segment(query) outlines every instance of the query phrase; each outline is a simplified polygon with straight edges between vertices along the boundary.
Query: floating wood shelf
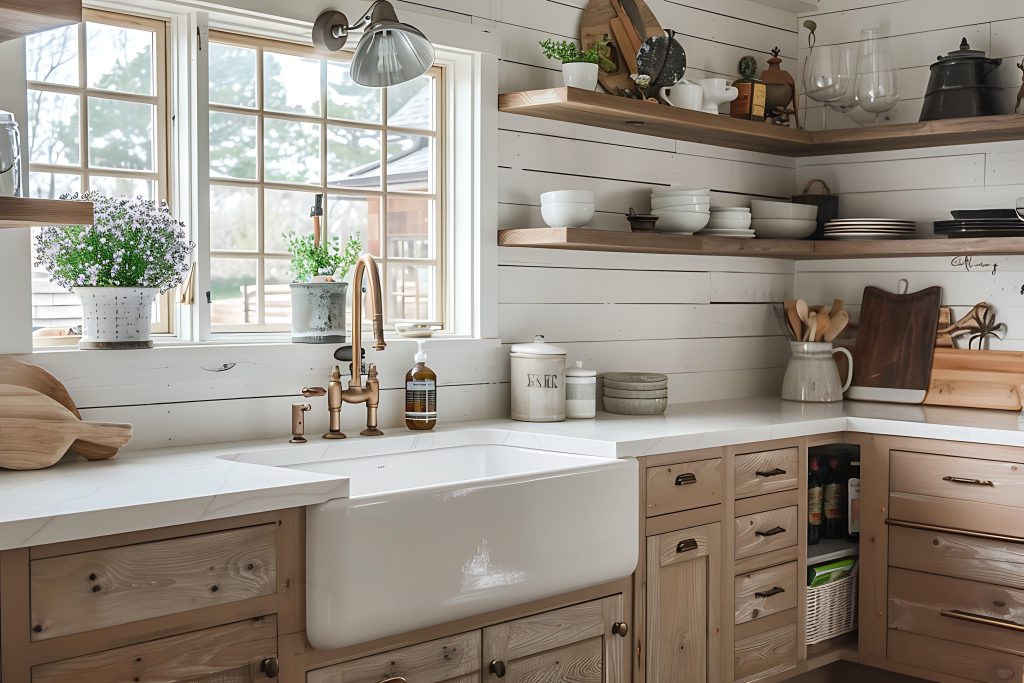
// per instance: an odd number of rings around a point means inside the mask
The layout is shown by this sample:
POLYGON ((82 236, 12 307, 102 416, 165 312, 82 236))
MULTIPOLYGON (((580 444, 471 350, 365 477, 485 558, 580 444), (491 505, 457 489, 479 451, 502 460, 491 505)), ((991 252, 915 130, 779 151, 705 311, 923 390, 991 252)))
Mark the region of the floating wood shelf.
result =
POLYGON ((81 0, 47 0, 43 2, 36 0, 3 0, 0 4, 0 43, 35 33, 67 25, 82 22, 82 9, 81 0))
POLYGON ((794 157, 918 148, 1024 139, 1024 115, 1003 115, 811 132, 694 111, 591 91, 564 87, 499 94, 499 111, 685 141, 794 157))
POLYGON ((849 258, 877 258, 923 256, 998 255, 1024 254, 1024 237, 854 241, 823 241, 719 238, 686 235, 571 228, 535 228, 531 229, 510 229, 499 231, 499 246, 642 253, 780 258, 798 260, 849 258))
POLYGON ((93 221, 93 203, 88 201, 40 199, 16 197, 0 197, 0 228, 19 228, 50 225, 90 225, 93 221))

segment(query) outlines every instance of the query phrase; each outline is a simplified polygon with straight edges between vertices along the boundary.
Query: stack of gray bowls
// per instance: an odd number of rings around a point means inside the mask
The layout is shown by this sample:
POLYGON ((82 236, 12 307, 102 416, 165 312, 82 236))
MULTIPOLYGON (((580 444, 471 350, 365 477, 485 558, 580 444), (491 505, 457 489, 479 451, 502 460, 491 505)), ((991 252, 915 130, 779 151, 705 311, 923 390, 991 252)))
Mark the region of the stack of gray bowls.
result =
POLYGON ((604 410, 609 413, 625 415, 659 415, 664 413, 668 405, 668 379, 666 375, 651 373, 606 373, 604 377, 604 391, 603 396, 604 410))

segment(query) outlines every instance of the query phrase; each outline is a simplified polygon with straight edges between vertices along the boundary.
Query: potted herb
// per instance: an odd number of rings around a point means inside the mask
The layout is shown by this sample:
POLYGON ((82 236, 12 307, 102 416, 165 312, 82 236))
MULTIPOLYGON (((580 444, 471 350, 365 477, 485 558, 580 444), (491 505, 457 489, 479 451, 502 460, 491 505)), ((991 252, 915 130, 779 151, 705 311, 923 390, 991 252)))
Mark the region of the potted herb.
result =
POLYGON ((346 341, 346 304, 348 284, 344 279, 361 254, 362 244, 358 236, 351 236, 342 248, 339 238, 321 240, 320 219, 322 212, 322 195, 317 195, 316 204, 312 207, 313 233, 299 234, 291 230, 284 235, 288 249, 292 255, 291 265, 295 280, 290 286, 292 298, 292 341, 300 343, 342 343, 346 341))
POLYGON ((196 245, 188 239, 184 224, 173 217, 166 202, 124 198, 114 199, 95 192, 82 194, 62 195, 62 199, 79 199, 94 202, 94 222, 91 226, 76 225, 43 227, 36 239, 36 265, 46 269, 52 281, 79 295, 83 309, 83 331, 79 344, 81 349, 135 349, 152 347, 151 332, 152 305, 156 295, 182 283, 189 272, 191 253, 196 245))
POLYGON ((600 47, 596 44, 585 50, 581 50, 575 42, 569 41, 555 41, 548 39, 540 42, 543 53, 547 58, 559 60, 562 64, 563 81, 566 86, 579 88, 587 90, 595 90, 598 82, 598 66, 601 60, 600 47))

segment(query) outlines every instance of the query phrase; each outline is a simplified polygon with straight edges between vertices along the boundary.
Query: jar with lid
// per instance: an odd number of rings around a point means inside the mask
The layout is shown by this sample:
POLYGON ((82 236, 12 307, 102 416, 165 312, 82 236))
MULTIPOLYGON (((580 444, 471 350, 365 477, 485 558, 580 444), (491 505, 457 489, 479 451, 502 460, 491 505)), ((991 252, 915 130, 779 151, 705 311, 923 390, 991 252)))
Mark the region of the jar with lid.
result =
POLYGON ((576 361, 574 365, 566 370, 566 416, 571 419, 581 419, 594 418, 596 414, 596 371, 584 368, 582 361, 576 361))
POLYGON ((10 112, 0 111, 0 196, 21 196, 21 155, 20 140, 17 122, 10 112))
POLYGON ((513 345, 511 349, 511 418, 518 421, 535 422, 557 422, 565 420, 566 397, 565 374, 566 351, 563 347, 546 343, 542 335, 537 335, 532 343, 513 345))

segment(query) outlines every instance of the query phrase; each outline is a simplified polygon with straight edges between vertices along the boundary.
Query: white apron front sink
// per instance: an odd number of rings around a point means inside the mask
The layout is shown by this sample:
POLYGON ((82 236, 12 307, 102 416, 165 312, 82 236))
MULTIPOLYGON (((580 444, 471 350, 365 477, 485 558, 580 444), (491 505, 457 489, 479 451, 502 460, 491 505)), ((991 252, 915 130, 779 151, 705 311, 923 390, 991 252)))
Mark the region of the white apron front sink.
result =
POLYGON ((638 555, 638 466, 635 460, 612 460, 496 445, 473 445, 316 462, 289 467, 350 478, 350 497, 307 508, 307 635, 316 649, 340 648, 628 577, 635 569, 638 555))

